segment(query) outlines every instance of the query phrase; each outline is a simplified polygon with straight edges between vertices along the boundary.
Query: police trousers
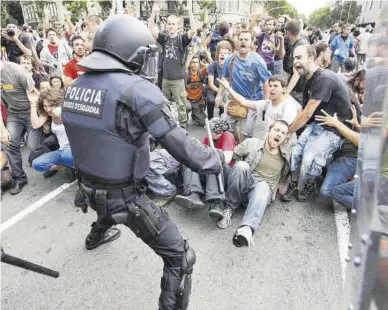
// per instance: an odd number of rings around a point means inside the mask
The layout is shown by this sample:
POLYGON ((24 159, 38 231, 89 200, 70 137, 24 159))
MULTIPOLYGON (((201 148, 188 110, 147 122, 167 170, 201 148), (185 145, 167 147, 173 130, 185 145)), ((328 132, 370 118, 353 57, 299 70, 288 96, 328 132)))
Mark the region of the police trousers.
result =
POLYGON ((159 208, 145 195, 145 191, 140 192, 132 185, 122 189, 106 190, 95 189, 80 182, 80 190, 86 198, 87 204, 97 212, 97 221, 92 225, 94 230, 96 226, 102 234, 113 225, 122 224, 128 227, 159 256, 162 258, 164 263, 163 274, 161 281, 161 292, 159 300, 159 310, 175 310, 179 301, 178 293, 180 284, 185 272, 182 261, 185 254, 184 241, 180 232, 165 210, 159 208))

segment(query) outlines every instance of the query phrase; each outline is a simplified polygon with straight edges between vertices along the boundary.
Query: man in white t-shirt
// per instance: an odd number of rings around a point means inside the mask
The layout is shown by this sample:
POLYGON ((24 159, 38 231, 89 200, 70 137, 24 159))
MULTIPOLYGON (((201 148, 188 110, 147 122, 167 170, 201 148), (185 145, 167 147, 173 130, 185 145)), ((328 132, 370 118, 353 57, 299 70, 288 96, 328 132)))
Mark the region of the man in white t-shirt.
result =
POLYGON ((256 110, 258 115, 264 115, 265 129, 265 133, 268 133, 270 127, 276 120, 284 120, 290 125, 292 124, 301 108, 301 106, 295 99, 290 96, 286 96, 284 95, 286 83, 280 76, 276 75, 269 78, 268 82, 270 95, 269 96, 270 100, 260 100, 254 101, 246 99, 233 90, 226 79, 222 79, 220 82, 233 98, 236 101, 241 105, 253 110, 256 110))

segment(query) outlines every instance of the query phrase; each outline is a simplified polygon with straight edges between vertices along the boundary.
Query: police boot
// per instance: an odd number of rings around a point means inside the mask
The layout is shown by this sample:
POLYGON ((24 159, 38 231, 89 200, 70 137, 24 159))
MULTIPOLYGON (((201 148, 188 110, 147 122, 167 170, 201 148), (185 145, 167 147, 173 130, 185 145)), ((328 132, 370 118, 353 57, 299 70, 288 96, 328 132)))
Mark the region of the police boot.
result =
POLYGON ((122 232, 118 229, 113 227, 111 227, 105 231, 98 228, 97 227, 96 223, 94 223, 93 222, 91 231, 86 238, 85 242, 85 246, 87 250, 91 250, 105 243, 113 241, 120 237, 121 233, 122 232))
POLYGON ((185 239, 184 250, 182 257, 178 258, 178 261, 174 260, 165 260, 164 274, 161 286, 162 290, 159 301, 159 310, 169 309, 180 310, 188 310, 189 298, 191 293, 192 281, 191 277, 193 271, 193 267, 196 261, 196 256, 195 251, 191 248, 185 239), (181 267, 178 269, 178 264, 181 267))

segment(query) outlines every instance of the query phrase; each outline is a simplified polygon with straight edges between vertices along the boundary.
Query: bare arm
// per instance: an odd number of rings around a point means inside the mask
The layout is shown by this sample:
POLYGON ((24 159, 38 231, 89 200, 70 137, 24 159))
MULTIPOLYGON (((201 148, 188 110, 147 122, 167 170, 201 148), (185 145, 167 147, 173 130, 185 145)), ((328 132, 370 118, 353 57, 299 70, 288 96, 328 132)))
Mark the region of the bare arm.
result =
POLYGON ((218 94, 219 88, 217 88, 214 84, 214 76, 212 75, 208 75, 208 78, 209 88, 215 92, 217 92, 218 94))
POLYGON ((156 4, 153 5, 153 6, 151 15, 149 19, 148 28, 152 34, 155 39, 157 39, 159 34, 159 30, 155 26, 155 17, 156 15, 160 10, 159 6, 156 4))
POLYGON ((187 3, 188 13, 190 21, 190 29, 187 33, 189 39, 191 39, 195 33, 196 33, 198 28, 197 29, 197 24, 195 18, 193 14, 192 7, 192 0, 188 0, 187 3))
POLYGON ((256 103, 253 101, 245 99, 245 98, 233 90, 230 86, 228 82, 224 78, 218 81, 220 82, 220 83, 231 96, 232 98, 242 106, 246 107, 253 110, 256 110, 256 103))
POLYGON ((284 37, 280 35, 277 34, 278 37, 280 41, 278 49, 276 50, 276 54, 279 58, 283 59, 285 55, 284 41, 284 37))
POLYGON ((27 91, 27 95, 31 104, 31 109, 30 114, 31 120, 31 124, 34 129, 38 129, 38 128, 42 127, 47 120, 47 116, 42 115, 38 115, 37 109, 37 105, 39 97, 39 95, 38 91, 34 88, 32 89, 27 91))
POLYGON ((344 124, 338 120, 337 115, 331 116, 328 114, 323 110, 321 111, 328 116, 326 116, 316 115, 315 120, 321 122, 320 125, 324 125, 336 128, 346 140, 350 141, 353 144, 358 147, 359 146, 360 134, 354 131, 349 128, 344 124))
POLYGON ((233 151, 223 151, 224 157, 224 163, 228 165, 228 163, 229 165, 231 161, 233 156, 233 151))
POLYGON ((15 42, 19 48, 23 53, 25 55, 32 56, 32 51, 28 48, 21 42, 17 36, 16 34, 15 36, 11 38, 9 36, 8 39, 15 42))
POLYGON ((300 77, 298 73, 294 70, 290 81, 285 92, 285 95, 289 95, 296 85, 297 84, 300 77))
POLYGON ((313 115, 315 111, 321 102, 320 100, 310 99, 306 106, 297 116, 294 122, 290 128, 290 132, 295 132, 305 125, 307 122, 313 115))
POLYGON ((265 100, 269 100, 269 93, 270 93, 268 81, 266 81, 263 85, 264 98, 265 100))

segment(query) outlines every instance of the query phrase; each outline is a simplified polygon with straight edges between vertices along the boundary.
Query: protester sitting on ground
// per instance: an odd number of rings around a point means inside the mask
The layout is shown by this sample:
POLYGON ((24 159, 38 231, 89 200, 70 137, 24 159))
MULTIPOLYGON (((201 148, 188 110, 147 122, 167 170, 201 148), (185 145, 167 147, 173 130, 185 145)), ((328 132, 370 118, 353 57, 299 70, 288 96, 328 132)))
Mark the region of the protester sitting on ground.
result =
POLYGON ((50 86, 54 89, 61 89, 63 90, 65 86, 63 81, 61 77, 55 75, 50 77, 50 86))
MULTIPOLYGON (((333 205, 346 207, 350 211, 353 205, 353 195, 355 183, 353 178, 356 173, 357 165, 357 159, 360 136, 359 132, 361 128, 360 121, 360 114, 357 112, 356 107, 352 106, 352 119, 346 121, 352 125, 353 130, 349 128, 343 123, 339 121, 336 114, 324 116, 317 115, 315 118, 316 121, 322 122, 323 125, 335 127, 343 136, 346 139, 339 150, 332 155, 334 160, 328 167, 325 179, 320 191, 323 196, 333 199, 333 205)), ((379 112, 374 112, 367 118, 363 118, 363 126, 380 127, 384 124, 383 113, 379 112)))
POLYGON ((46 153, 33 160, 32 165, 33 168, 38 171, 59 171, 63 170, 65 172, 66 182, 71 182, 75 180, 75 171, 73 167, 73 159, 68 138, 63 124, 62 123, 60 114, 60 107, 63 102, 63 93, 61 90, 52 88, 30 98, 32 100, 31 107, 31 123, 33 128, 41 128, 51 117, 51 130, 56 136, 60 146, 59 150, 46 153))
POLYGON ((294 195, 298 192, 297 197, 299 201, 306 201, 314 194, 317 187, 316 178, 321 176, 322 169, 335 151, 339 149, 342 143, 343 138, 337 129, 327 126, 323 126, 315 122, 315 115, 322 115, 322 108, 331 114, 337 113, 340 120, 343 121, 351 118, 350 99, 346 85, 339 75, 332 71, 319 68, 315 63, 316 55, 315 47, 308 45, 303 45, 296 48, 294 52, 294 67, 298 74, 304 76, 308 77, 304 92, 303 101, 303 109, 297 116, 290 129, 291 132, 295 132, 307 124, 308 124, 299 138, 298 143, 294 146, 292 151, 291 172, 291 183, 286 194, 281 197, 283 201, 291 201, 294 195))
MULTIPOLYGON (((215 102, 216 97, 219 90, 219 83, 218 79, 223 76, 223 68, 225 60, 233 51, 233 47, 229 42, 225 41, 221 41, 217 46, 216 53, 218 60, 213 62, 207 67, 208 79, 208 88, 206 91, 206 95, 207 115, 209 120, 213 118, 214 114, 215 102)), ((224 110, 223 106, 219 106, 219 117, 223 114, 224 110)))
POLYGON ((268 82, 269 90, 269 100, 260 100, 254 101, 246 99, 233 90, 226 79, 221 79, 219 82, 229 93, 233 99, 243 106, 253 110, 256 110, 259 116, 264 114, 265 130, 264 128, 265 134, 267 134, 271 125, 278 120, 284 120, 290 125, 293 123, 298 113, 301 109, 301 105, 296 100, 290 96, 286 96, 284 95, 286 84, 285 80, 281 76, 277 75, 269 78, 268 82))
MULTIPOLYGON (((222 202, 225 198, 225 195, 220 193, 216 177, 215 175, 210 175, 205 178, 203 178, 198 174, 186 167, 182 167, 183 195, 177 195, 175 201, 177 204, 187 209, 197 209, 205 206, 200 196, 205 196, 204 200, 209 206, 209 215, 214 218, 220 219, 223 215, 223 209, 222 202)), ((232 157, 236 142, 233 135, 230 131, 229 125, 226 121, 219 118, 214 118, 209 121, 210 129, 215 148, 221 150, 225 156, 224 169, 223 174, 226 176, 231 166, 233 166, 232 157)), ((207 136, 203 139, 203 144, 209 145, 209 140, 207 136)))
POLYGON ((232 170, 228 173, 223 214, 223 218, 216 223, 218 227, 224 229, 231 225, 231 218, 237 208, 247 203, 247 208, 235 234, 233 238, 234 245, 238 247, 251 245, 252 241, 252 236, 259 226, 265 210, 268 205, 275 199, 279 181, 287 177, 290 166, 290 153, 282 148, 288 134, 289 128, 288 124, 282 120, 278 120, 271 127, 267 137, 263 138, 251 138, 245 140, 234 149, 233 159, 238 160, 232 170))

